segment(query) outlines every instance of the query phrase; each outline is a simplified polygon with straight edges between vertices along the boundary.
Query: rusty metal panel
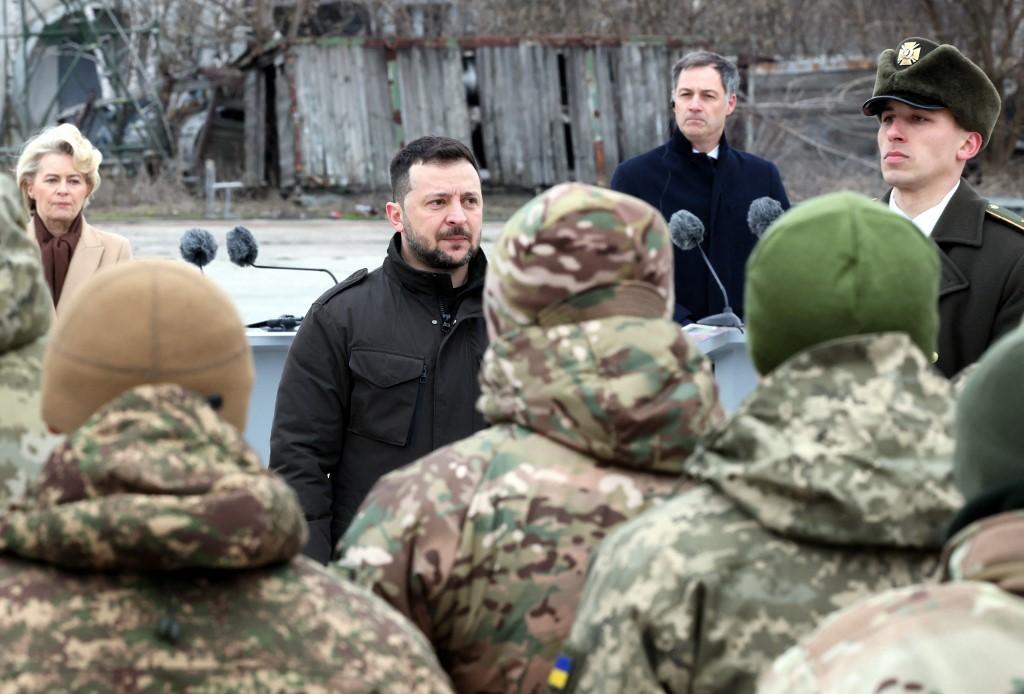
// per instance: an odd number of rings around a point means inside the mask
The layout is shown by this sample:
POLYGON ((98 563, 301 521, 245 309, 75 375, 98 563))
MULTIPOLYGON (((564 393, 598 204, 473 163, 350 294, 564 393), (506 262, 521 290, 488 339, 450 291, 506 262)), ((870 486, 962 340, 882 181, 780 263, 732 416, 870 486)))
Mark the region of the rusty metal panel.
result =
POLYGON ((532 188, 544 187, 569 179, 569 173, 558 69, 559 48, 525 42, 517 46, 480 47, 477 51, 477 59, 485 153, 491 180, 494 184, 532 188))
POLYGON ((445 47, 426 47, 414 45, 398 49, 396 54, 401 116, 405 143, 426 135, 446 135, 469 145, 471 135, 468 108, 463 77, 462 51, 455 42, 445 47))

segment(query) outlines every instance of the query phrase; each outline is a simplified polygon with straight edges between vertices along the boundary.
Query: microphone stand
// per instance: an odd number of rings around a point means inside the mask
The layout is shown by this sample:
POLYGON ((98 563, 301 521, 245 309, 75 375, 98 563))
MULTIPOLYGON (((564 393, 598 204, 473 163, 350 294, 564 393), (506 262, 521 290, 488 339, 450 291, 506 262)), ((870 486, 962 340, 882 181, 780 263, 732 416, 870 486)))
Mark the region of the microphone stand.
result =
POLYGON ((251 267, 266 269, 284 269, 308 271, 318 271, 327 273, 336 285, 338 281, 334 274, 324 268, 313 268, 301 267, 285 266, 263 265, 252 263, 251 267))
POLYGON ((697 247, 712 276, 718 285, 724 298, 725 305, 722 312, 708 316, 697 321, 697 324, 702 325, 720 327, 729 327, 742 329, 743 323, 741 319, 734 313, 729 304, 729 299, 726 291, 718 276, 701 246, 697 243, 697 247))

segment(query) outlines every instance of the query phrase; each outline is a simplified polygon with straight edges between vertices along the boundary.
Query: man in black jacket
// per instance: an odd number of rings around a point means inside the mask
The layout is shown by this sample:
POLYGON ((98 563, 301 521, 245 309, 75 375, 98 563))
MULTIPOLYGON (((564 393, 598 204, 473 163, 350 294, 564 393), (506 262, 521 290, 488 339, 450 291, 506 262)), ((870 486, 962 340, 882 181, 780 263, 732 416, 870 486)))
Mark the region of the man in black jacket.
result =
MULTIPOLYGON (((611 188, 641 198, 658 209, 668 219, 681 208, 698 216, 705 228, 704 249, 728 293, 733 310, 742 316, 745 263, 757 239, 746 224, 750 202, 763 195, 776 199, 786 209, 790 205, 777 167, 765 159, 731 148, 724 134, 726 117, 735 109, 739 79, 737 67, 717 53, 698 51, 687 54, 673 65, 671 104, 675 118, 669 142, 620 164, 612 175, 611 188)), ((683 253, 676 248, 674 260, 676 308, 673 317, 680 322, 694 321, 724 309, 722 294, 697 251, 683 253)))
POLYGON ((880 124, 877 137, 883 178, 892 188, 883 198, 892 210, 911 219, 926 236, 930 236, 940 250, 941 272, 939 302, 938 368, 950 378, 978 359, 992 342, 1018 325, 1024 312, 1024 220, 979 196, 962 177, 966 162, 978 154, 988 142, 1000 111, 1000 96, 987 75, 953 46, 912 36, 880 54, 873 94, 862 106, 863 114, 878 117, 880 124))
POLYGON ((479 391, 477 372, 488 341, 482 311, 482 291, 486 262, 480 247, 483 203, 479 173, 473 153, 460 142, 445 137, 424 137, 410 143, 393 158, 390 169, 393 199, 385 208, 395 232, 382 267, 369 273, 363 268, 322 296, 311 306, 293 343, 280 381, 271 440, 270 466, 290 483, 298 495, 311 531, 305 554, 326 564, 366 493, 382 475, 487 426, 475 407, 479 391))

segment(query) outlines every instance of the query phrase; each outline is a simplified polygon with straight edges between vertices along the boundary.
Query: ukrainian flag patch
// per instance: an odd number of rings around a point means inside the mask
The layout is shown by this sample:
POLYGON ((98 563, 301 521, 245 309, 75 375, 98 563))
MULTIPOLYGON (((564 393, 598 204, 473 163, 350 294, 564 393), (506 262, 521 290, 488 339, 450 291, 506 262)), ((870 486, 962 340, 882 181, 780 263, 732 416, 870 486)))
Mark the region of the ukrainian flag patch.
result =
POLYGON ((551 688, 558 690, 564 689, 569 680, 573 659, 567 656, 561 655, 556 660, 553 668, 549 675, 548 684, 551 688))

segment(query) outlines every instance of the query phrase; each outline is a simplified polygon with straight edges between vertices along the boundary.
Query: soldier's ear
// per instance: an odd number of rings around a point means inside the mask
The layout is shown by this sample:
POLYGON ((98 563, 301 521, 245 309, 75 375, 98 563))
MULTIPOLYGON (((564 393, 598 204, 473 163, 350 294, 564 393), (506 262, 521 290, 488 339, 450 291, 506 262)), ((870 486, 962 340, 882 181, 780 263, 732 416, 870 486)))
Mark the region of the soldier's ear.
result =
POLYGON ((972 158, 978 154, 982 148, 983 138, 981 134, 975 131, 967 132, 961 145, 957 152, 957 161, 966 161, 972 158))
POLYGON ((398 203, 392 202, 387 202, 385 208, 386 217, 395 231, 404 232, 403 212, 401 207, 398 203))

